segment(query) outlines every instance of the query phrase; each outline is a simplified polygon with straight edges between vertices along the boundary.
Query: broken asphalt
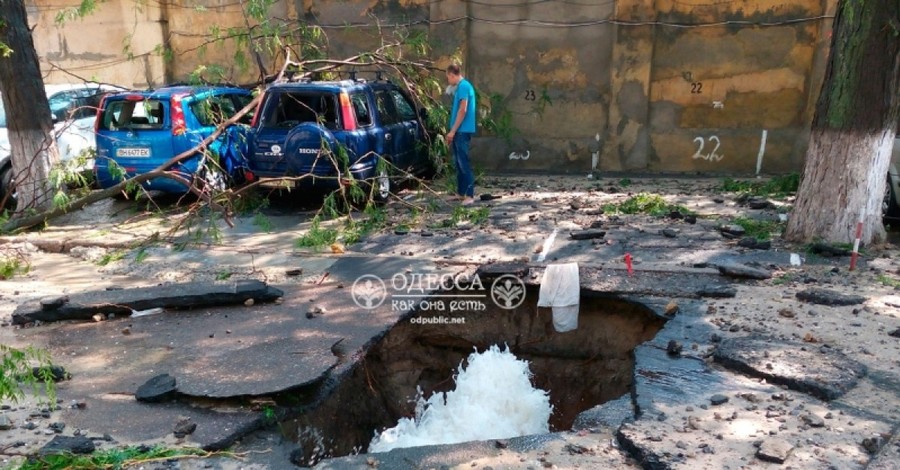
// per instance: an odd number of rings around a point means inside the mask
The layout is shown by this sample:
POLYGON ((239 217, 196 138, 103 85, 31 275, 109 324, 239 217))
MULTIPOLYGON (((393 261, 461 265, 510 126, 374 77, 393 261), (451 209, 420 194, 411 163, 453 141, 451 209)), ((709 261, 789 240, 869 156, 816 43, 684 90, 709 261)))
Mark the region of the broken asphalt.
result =
MULTIPOLYGON (((336 252, 295 247, 295 240, 308 230, 312 213, 283 203, 237 219, 235 229, 222 228, 219 244, 180 244, 187 236, 138 247, 147 238, 166 240, 168 231, 178 229, 178 215, 163 217, 137 211, 131 203, 104 201, 58 221, 41 232, 4 238, 2 248, 28 260, 31 271, 1 284, 4 317, 29 299, 174 282, 260 280, 285 292, 278 301, 168 311, 137 317, 117 315, 100 319, 1 328, 3 344, 43 346, 73 377, 59 384, 60 410, 38 409, 33 401, 6 409, 12 429, 0 431, 0 449, 9 455, 33 453, 55 434, 93 436, 100 446, 156 442, 247 452, 244 462, 220 457, 202 462, 215 468, 288 468, 294 447, 267 416, 280 393, 304 396, 313 404, 362 359, 368 349, 393 326, 415 314, 386 304, 369 312, 356 305, 350 292, 356 279, 367 274, 389 280, 395 273, 472 274, 479 269, 521 275, 535 285, 547 263, 579 262, 584 295, 628 299, 648 306, 668 322, 655 338, 637 347, 632 393, 580 414, 573 430, 510 440, 395 450, 391 453, 340 457, 318 463, 320 468, 525 468, 737 468, 749 465, 788 465, 807 468, 895 468, 900 417, 900 373, 898 367, 900 297, 895 290, 900 252, 894 244, 869 250, 856 271, 848 272, 848 256, 824 257, 774 239, 770 246, 754 247, 724 227, 738 217, 776 224, 789 200, 774 200, 753 210, 733 194, 722 192, 719 179, 609 179, 504 177, 488 179, 483 191, 499 197, 476 204, 484 216, 470 221, 442 202, 430 221, 407 220, 403 202, 388 206, 390 226, 336 252), (660 194, 698 214, 698 218, 603 213, 602 206, 644 191, 660 194), (135 401, 135 390, 160 373, 176 378, 177 395, 163 404, 135 401), (834 295, 863 297, 847 305, 831 305, 834 295), (188 434, 172 432, 187 419, 197 426, 188 434), (632 255, 634 274, 629 276, 624 255, 632 255), (801 256, 801 266, 791 264, 791 253, 801 256), (803 296, 816 288, 826 298, 803 296)), ((406 203, 421 196, 407 190, 406 203)), ((197 463, 177 462, 188 469, 197 463)))

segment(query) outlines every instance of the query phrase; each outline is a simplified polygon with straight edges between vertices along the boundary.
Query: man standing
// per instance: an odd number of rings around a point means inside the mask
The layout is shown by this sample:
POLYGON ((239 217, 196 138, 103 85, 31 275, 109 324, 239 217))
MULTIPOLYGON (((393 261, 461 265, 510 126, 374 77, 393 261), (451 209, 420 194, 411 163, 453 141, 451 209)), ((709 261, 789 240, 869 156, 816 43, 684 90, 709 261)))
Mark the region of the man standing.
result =
POLYGON ((469 147, 471 139, 476 129, 476 100, 475 91, 471 83, 462 76, 460 66, 452 63, 447 69, 446 74, 449 85, 455 89, 452 110, 450 116, 449 131, 446 137, 447 143, 453 155, 457 172, 457 193, 463 205, 468 205, 474 202, 474 191, 475 177, 469 159, 469 147))

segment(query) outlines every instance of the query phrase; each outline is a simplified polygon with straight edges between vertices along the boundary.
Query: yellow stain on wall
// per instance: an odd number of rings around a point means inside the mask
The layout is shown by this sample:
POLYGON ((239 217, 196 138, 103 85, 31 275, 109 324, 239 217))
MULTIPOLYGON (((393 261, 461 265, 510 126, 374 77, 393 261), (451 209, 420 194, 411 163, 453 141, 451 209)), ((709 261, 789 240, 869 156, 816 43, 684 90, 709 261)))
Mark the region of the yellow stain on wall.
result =
POLYGON ((724 101, 730 93, 771 93, 786 89, 795 89, 801 93, 805 88, 806 76, 790 68, 775 69, 718 78, 707 78, 697 77, 693 80, 689 80, 685 77, 679 77, 653 81, 651 85, 651 101, 668 101, 684 105, 690 105, 702 103, 708 103, 712 106, 712 101, 724 101), (697 82, 703 83, 699 93, 691 93, 696 90, 691 84, 697 82))
POLYGON ((535 67, 530 64, 526 65, 526 73, 530 83, 539 86, 555 86, 584 87, 587 83, 587 76, 581 69, 577 56, 576 48, 555 48, 537 53, 539 67, 535 67))

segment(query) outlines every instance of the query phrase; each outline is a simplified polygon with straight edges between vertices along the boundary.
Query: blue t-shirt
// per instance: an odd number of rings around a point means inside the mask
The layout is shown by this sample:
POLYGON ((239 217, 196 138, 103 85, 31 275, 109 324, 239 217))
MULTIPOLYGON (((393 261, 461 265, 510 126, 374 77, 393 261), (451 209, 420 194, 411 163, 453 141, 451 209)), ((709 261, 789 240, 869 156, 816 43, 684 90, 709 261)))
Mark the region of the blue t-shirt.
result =
POLYGON ((476 97, 474 88, 468 80, 462 79, 458 85, 454 95, 452 110, 450 117, 449 130, 451 130, 456 121, 460 100, 467 100, 467 107, 465 116, 457 132, 473 133, 476 132, 476 97))

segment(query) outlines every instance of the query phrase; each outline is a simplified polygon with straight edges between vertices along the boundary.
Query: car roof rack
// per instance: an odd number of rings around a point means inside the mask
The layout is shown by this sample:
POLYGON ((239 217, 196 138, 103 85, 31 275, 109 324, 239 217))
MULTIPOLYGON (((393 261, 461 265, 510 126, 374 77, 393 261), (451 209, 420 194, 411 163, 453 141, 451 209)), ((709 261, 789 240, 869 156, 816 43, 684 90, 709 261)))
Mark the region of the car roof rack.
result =
POLYGON ((193 82, 183 81, 174 82, 165 84, 155 89, 163 88, 178 87, 186 86, 191 87, 219 87, 240 88, 240 86, 234 83, 224 82, 199 82, 201 83, 193 82))
POLYGON ((371 81, 378 82, 391 82, 390 78, 385 78, 385 71, 380 69, 362 69, 354 68, 347 70, 342 67, 335 67, 335 68, 323 71, 307 71, 305 76, 298 78, 294 78, 300 71, 296 69, 289 69, 285 70, 285 81, 290 82, 310 83, 311 82, 324 81, 322 77, 324 73, 334 73, 338 75, 338 80, 332 81, 341 81, 348 80, 355 83, 367 83, 371 81), (374 74, 374 80, 358 77, 360 73, 374 74))

